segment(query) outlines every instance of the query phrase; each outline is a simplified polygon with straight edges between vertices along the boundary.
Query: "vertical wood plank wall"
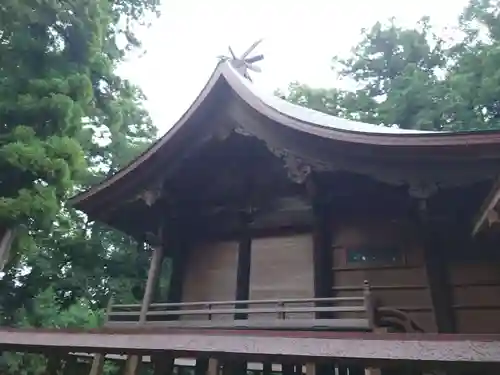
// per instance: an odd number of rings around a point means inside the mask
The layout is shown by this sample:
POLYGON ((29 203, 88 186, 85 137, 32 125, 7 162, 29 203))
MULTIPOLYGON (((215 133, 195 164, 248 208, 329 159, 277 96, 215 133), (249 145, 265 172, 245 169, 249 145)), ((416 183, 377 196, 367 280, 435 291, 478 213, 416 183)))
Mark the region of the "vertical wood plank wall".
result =
MULTIPOLYGON (((368 280, 375 296, 383 306, 402 310, 427 332, 436 332, 436 326, 424 260, 424 252, 418 236, 410 224, 378 221, 369 222, 359 220, 334 224, 332 230, 334 239, 332 246, 332 296, 359 296, 362 291, 363 281, 368 280), (397 246, 403 253, 403 263, 376 264, 349 262, 347 249, 365 246, 397 246)), ((249 300, 297 298, 314 298, 313 235, 309 233, 253 238, 251 242, 251 256, 249 294, 249 300)), ((491 261, 459 262, 451 257, 447 260, 452 296, 453 311, 458 333, 500 333, 500 263, 491 261)), ((201 244, 191 249, 187 258, 182 295, 183 302, 236 300, 239 241, 227 241, 201 244)), ((291 314, 286 318, 314 318, 313 314, 291 314)), ((265 314, 249 314, 248 319, 272 318, 265 314)), ((356 313, 338 313, 334 316, 340 318, 356 317, 356 313)), ((233 315, 213 315, 211 319, 234 319, 233 315)), ((208 319, 208 316, 185 317, 181 319, 208 319)))
MULTIPOLYGON (((308 298, 312 298, 314 294, 313 253, 313 244, 312 233, 274 237, 256 238, 252 239, 250 278, 250 299, 308 298)), ((286 318, 313 318, 312 314, 289 314, 286 318)), ((250 315, 248 319, 269 318, 266 314, 250 315)))
MULTIPOLYGON (((360 296, 363 280, 368 280, 372 288, 374 295, 380 302, 382 306, 396 308, 408 313, 418 324, 427 331, 431 332, 436 330, 429 291, 426 279, 422 247, 418 245, 417 238, 409 224, 377 221, 355 221, 336 224, 333 245, 333 296, 360 296), (403 252, 403 263, 390 264, 350 263, 347 257, 348 249, 367 245, 372 246, 395 246, 403 252)), ((339 313, 337 317, 354 317, 355 313, 339 313)))
MULTIPOLYGON (((189 252, 183 286, 183 302, 218 301, 234 301, 236 292, 237 265, 238 259, 238 241, 228 241, 226 242, 213 242, 200 244, 192 248, 189 252)), ((232 314, 222 315, 213 315, 212 320, 223 319, 234 319, 232 314)), ((208 316, 183 316, 183 319, 191 319, 195 320, 204 319, 208 319, 208 316)), ((226 306, 231 308, 234 306, 226 306)))
POLYGON ((493 262, 481 261, 463 263, 453 262, 450 266, 450 275, 453 294, 453 302, 456 322, 460 333, 481 333, 500 334, 500 262, 493 262))

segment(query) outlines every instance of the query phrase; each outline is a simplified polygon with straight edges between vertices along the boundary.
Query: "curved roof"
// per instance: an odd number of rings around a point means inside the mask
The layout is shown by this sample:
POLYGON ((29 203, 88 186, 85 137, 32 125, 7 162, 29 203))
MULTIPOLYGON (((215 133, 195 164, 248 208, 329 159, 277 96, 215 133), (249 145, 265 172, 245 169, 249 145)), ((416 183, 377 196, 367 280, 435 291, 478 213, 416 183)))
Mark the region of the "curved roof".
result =
MULTIPOLYGON (((314 138, 331 148, 338 146, 355 148, 362 146, 369 148, 369 154, 373 154, 375 150, 383 151, 389 149, 431 155, 437 152, 457 154, 465 152, 471 158, 483 158, 485 153, 489 159, 494 153, 494 158, 500 158, 500 131, 450 133, 452 132, 429 132, 380 126, 344 119, 292 104, 273 95, 262 92, 246 79, 231 65, 230 60, 218 64, 207 83, 191 106, 166 134, 156 142, 145 152, 117 173, 90 189, 72 198, 69 203, 84 211, 88 211, 90 206, 95 207, 102 196, 111 194, 122 185, 136 184, 132 180, 143 179, 147 172, 141 171, 158 162, 166 153, 174 154, 175 142, 188 133, 193 134, 193 128, 200 125, 201 119, 211 111, 214 112, 214 106, 219 107, 226 105, 220 98, 221 93, 229 93, 240 99, 256 114, 272 122, 274 127, 293 132, 295 136, 314 138)), ((287 146, 287 148, 299 147, 296 142, 287 146)), ((251 123, 243 126, 252 127, 251 123)))

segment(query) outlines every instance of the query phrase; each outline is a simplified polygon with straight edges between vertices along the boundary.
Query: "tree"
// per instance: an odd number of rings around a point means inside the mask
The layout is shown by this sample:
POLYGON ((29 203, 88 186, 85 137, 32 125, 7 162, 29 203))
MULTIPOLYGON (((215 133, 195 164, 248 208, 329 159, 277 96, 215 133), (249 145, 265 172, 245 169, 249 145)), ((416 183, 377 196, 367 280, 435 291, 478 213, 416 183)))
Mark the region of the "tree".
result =
POLYGON ((434 130, 485 130, 499 127, 499 98, 500 56, 499 1, 487 0, 472 0, 459 17, 459 25, 462 35, 456 40, 447 40, 433 32, 429 17, 425 17, 412 29, 400 28, 394 20, 384 23, 377 23, 368 30, 363 31, 360 43, 354 47, 350 56, 344 59, 337 57, 333 59, 335 72, 343 79, 353 82, 357 90, 349 91, 334 89, 315 89, 295 83, 291 84, 285 96, 288 100, 343 117, 360 120, 382 125, 413 129, 434 130))
MULTIPOLYGON (((64 201, 71 195, 113 173, 141 151, 156 137, 156 130, 142 104, 144 96, 136 86, 116 75, 115 69, 128 53, 141 47, 133 31, 158 12, 158 0, 118 0, 111 2, 103 0, 6 0, 0 6, 0 152, 0 227, 19 227, 14 246, 0 282, 0 321, 4 324, 19 326, 95 326, 99 321, 99 308, 107 303, 110 288, 124 298, 133 299, 130 289, 142 275, 147 264, 147 253, 137 254, 135 242, 119 233, 89 221, 85 216, 64 205, 64 201)), ((30 356, 16 356, 2 372, 13 371, 30 356)), ((37 373, 36 361, 27 361, 31 364, 22 367, 25 373, 37 373)))

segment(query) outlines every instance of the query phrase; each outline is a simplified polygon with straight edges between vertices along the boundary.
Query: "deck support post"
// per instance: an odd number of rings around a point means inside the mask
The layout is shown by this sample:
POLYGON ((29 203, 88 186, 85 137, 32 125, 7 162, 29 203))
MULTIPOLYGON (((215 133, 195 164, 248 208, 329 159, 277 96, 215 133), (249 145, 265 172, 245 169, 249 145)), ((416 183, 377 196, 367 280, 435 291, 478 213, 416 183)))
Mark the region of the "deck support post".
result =
MULTIPOLYGON (((379 368, 371 367, 367 367, 364 372, 365 374, 366 375, 382 375, 382 370, 379 368)), ((387 333, 388 331, 388 329, 384 327, 376 327, 376 325, 373 329, 374 332, 377 333, 387 333)))
POLYGON ((314 363, 306 363, 305 367, 305 371, 306 375, 316 375, 316 364, 314 363))
POLYGON ((264 362, 263 365, 263 370, 262 374, 265 375, 271 375, 272 371, 272 363, 270 362, 264 362))
POLYGON ((44 374, 47 375, 54 375, 58 374, 62 367, 62 357, 59 353, 49 354, 47 361, 46 368, 44 374))
POLYGON ((208 370, 209 364, 209 360, 205 358, 196 358, 195 368, 194 373, 194 375, 206 375, 208 370))
POLYGON ((220 367, 218 359, 214 358, 210 358, 208 361, 208 366, 206 374, 209 375, 219 375, 219 371, 220 367))
MULTIPOLYGON (((103 372, 104 365, 105 359, 105 354, 100 353, 96 353, 93 358, 89 375, 101 375, 103 372)), ((106 323, 109 319, 109 315, 112 309, 113 301, 113 297, 111 297, 108 302, 105 318, 104 319, 106 323)))
POLYGON ((247 367, 246 362, 239 360, 228 360, 223 362, 223 366, 222 375, 246 375, 247 369, 247 367))
POLYGON ((364 373, 366 374, 364 375, 382 375, 382 372, 380 368, 366 368, 364 373))
POLYGON ((282 364, 282 375, 294 375, 295 366, 292 364, 282 364))
POLYGON ((64 370, 63 371, 63 375, 78 375, 78 368, 77 357, 69 355, 68 355, 65 360, 64 370))
MULTIPOLYGON (((153 294, 161 268, 161 264, 163 260, 163 243, 158 246, 153 247, 153 252, 149 270, 148 277, 141 307, 138 324, 141 325, 146 322, 148 309, 152 301, 153 294)), ((140 363, 139 356, 135 355, 132 355, 127 358, 124 375, 136 375, 140 363)))
POLYGON ((105 358, 105 354, 98 353, 94 355, 94 356, 89 374, 90 375, 101 375, 103 371, 105 358))
POLYGON ((154 369, 153 375, 171 375, 173 371, 174 363, 174 357, 168 353, 163 353, 161 354, 157 354, 151 357, 153 363, 154 369))

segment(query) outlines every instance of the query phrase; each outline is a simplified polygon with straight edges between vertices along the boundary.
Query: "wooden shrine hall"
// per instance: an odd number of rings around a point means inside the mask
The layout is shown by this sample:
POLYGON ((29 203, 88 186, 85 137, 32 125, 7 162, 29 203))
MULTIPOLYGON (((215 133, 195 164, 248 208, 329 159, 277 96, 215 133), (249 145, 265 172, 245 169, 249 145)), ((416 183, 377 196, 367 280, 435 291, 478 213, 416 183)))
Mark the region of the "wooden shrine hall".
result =
MULTIPOLYGON (((500 192, 500 131, 459 133, 416 131, 368 124, 336 117, 292 104, 259 90, 251 83, 243 60, 222 59, 202 91, 183 117, 153 146, 113 176, 69 201, 92 218, 130 235, 151 250, 151 264, 141 305, 110 304, 103 330, 85 334, 85 344, 78 344, 77 333, 68 333, 68 351, 96 353, 90 374, 99 375, 107 352, 123 359, 126 375, 135 375, 144 355, 148 355, 157 375, 168 375, 181 358, 188 358, 196 375, 242 373, 324 374, 397 373, 426 373, 431 368, 458 374, 477 369, 498 373, 500 361, 500 237, 497 227, 500 192), (172 271, 167 295, 157 296, 157 280, 165 259, 170 261, 172 271), (278 371, 270 364, 280 364, 278 371)), ((34 339, 12 331, 0 333, 0 349, 16 350, 35 346, 34 339)), ((40 344, 49 342, 50 333, 46 332, 40 344)))

